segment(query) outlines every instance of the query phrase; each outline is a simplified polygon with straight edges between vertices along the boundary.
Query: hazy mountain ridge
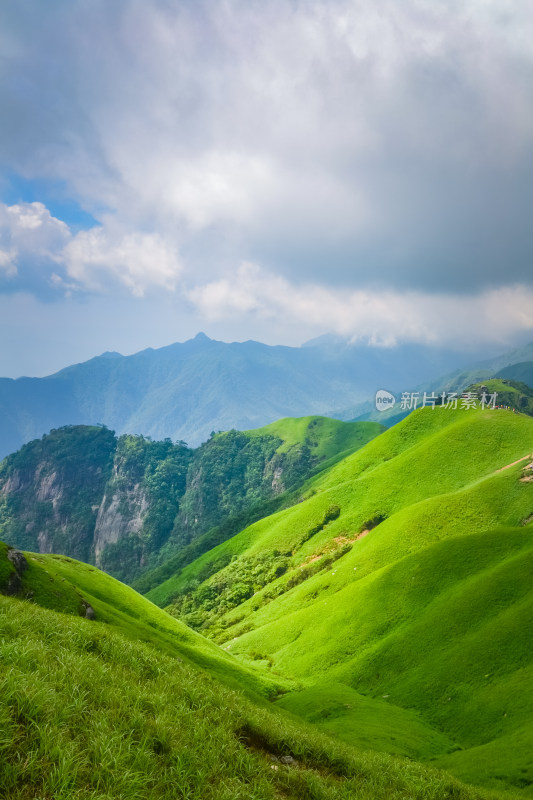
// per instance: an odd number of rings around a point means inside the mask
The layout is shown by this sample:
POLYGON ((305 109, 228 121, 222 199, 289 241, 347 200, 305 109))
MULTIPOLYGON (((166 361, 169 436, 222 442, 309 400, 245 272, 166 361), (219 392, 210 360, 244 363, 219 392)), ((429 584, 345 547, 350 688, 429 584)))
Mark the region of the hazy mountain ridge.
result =
MULTIPOLYGON (((414 385, 404 384, 402 391, 419 393, 420 403, 425 391, 429 396, 432 392, 437 395, 454 392, 459 394, 472 385, 480 385, 490 379, 498 377, 513 379, 519 382, 524 382, 533 388, 533 360, 533 342, 491 359, 474 363, 466 369, 462 368, 437 377, 430 383, 422 383, 414 385)), ((383 412, 377 411, 373 402, 367 401, 336 415, 339 419, 377 420, 388 426, 394 424, 407 416, 410 411, 401 411, 397 404, 394 409, 383 412)))
POLYGON ((107 353, 44 378, 0 379, 0 457, 16 450, 23 444, 54 428, 70 424, 103 424, 119 433, 143 434, 156 439, 186 440, 193 447, 208 439, 213 430, 246 430, 262 426, 284 417, 319 415, 337 416, 337 412, 370 398, 377 389, 385 386, 397 390, 440 374, 466 358, 458 353, 436 348, 413 345, 386 348, 352 345, 327 338, 305 347, 270 346, 252 341, 226 344, 199 334, 194 339, 155 350, 148 349, 130 356, 107 353))
POLYGON ((530 360, 511 364, 498 371, 497 377, 508 379, 524 383, 533 388, 533 360, 530 360))

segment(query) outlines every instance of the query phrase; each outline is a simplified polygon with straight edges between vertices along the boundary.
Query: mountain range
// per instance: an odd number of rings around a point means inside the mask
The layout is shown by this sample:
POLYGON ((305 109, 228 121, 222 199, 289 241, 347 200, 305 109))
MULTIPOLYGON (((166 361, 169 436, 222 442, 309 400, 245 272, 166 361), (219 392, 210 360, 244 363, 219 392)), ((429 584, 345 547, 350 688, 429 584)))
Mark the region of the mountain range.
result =
POLYGON ((302 347, 270 346, 254 341, 227 343, 212 340, 199 333, 194 339, 155 350, 149 349, 130 356, 110 352, 43 378, 0 379, 0 457, 15 451, 23 444, 55 428, 69 424, 105 425, 118 433, 142 434, 157 439, 183 440, 195 447, 208 438, 212 431, 256 428, 288 416, 328 415, 346 419, 354 418, 357 405, 372 398, 377 389, 386 387, 396 392, 437 377, 455 367, 469 364, 468 357, 453 351, 420 345, 404 345, 390 348, 353 345, 334 337, 322 337, 302 347))
MULTIPOLYGON (((456 369, 431 381, 404 387, 404 391, 419 393, 419 398, 423 398, 424 393, 440 395, 444 393, 461 393, 475 384, 485 384, 490 378, 502 378, 533 387, 533 342, 526 345, 490 359, 472 363, 466 368, 456 369)), ((397 407, 383 412, 377 411, 373 402, 367 401, 339 416, 344 419, 376 420, 388 426, 406 417, 410 410, 402 411, 397 407)), ((401 399, 398 392, 397 399, 401 399)), ((501 384, 498 390, 502 391, 501 384)))

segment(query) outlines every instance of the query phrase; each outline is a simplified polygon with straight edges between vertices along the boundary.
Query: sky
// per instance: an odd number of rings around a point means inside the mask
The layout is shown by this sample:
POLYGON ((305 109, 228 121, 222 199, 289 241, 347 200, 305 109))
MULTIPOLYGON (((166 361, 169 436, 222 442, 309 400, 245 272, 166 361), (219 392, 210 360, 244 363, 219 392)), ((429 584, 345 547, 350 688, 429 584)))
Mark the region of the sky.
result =
POLYGON ((491 354, 533 339, 533 6, 529 0, 153 0, 2 0, 0 16, 0 376, 43 375, 106 350, 129 353, 190 338, 201 330, 214 338, 296 345, 329 331, 376 347, 411 341, 491 354))

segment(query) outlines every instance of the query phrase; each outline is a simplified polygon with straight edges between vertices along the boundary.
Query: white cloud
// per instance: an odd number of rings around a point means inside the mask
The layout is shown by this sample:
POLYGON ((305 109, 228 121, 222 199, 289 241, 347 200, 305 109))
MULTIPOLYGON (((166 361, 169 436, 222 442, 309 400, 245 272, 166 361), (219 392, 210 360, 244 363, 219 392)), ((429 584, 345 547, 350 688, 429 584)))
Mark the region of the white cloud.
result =
POLYGON ((9 250, 0 249, 0 270, 4 272, 7 277, 12 277, 16 275, 18 270, 16 264, 16 251, 13 249, 9 250))
POLYGON ((39 202, 8 205, 0 203, 0 267, 9 278, 13 279, 25 271, 38 272, 55 260, 70 236, 70 231, 64 222, 52 216, 47 208, 39 202))
POLYGON ((210 279, 200 271, 196 277, 183 268, 176 239, 153 233, 142 233, 121 228, 112 217, 105 224, 75 234, 41 203, 0 205, 0 269, 9 280, 10 288, 27 288, 44 281, 49 291, 69 296, 75 293, 117 294, 117 286, 124 296, 142 297, 150 290, 162 290, 175 294, 177 304, 183 296, 202 320, 247 330, 275 328, 293 339, 299 329, 310 335, 333 331, 354 339, 362 339, 385 347, 400 341, 455 344, 467 343, 472 348, 483 342, 512 343, 513 338, 533 331, 533 289, 524 285, 510 285, 469 293, 359 288, 327 286, 325 282, 294 280, 250 262, 244 262, 235 270, 210 279))
POLYGON ((4 247, 8 246, 11 258, 15 259, 19 252, 23 254, 28 252, 36 256, 48 256, 52 257, 70 236, 70 231, 65 223, 51 215, 50 211, 41 202, 33 202, 8 205, 0 203, 0 244, 4 247))
POLYGON ((90 291, 107 292, 118 283, 137 296, 142 296, 148 287, 160 287, 172 290, 182 270, 175 243, 165 239, 159 234, 124 230, 112 219, 104 225, 74 234, 64 222, 54 217, 41 202, 8 205, 0 204, 0 269, 10 278, 17 278, 19 284, 37 291, 43 286, 51 286, 69 293, 73 291, 90 291))
POLYGON ((181 271, 181 264, 174 249, 157 234, 126 233, 97 227, 78 233, 65 247, 62 256, 69 277, 75 280, 82 287, 92 290, 101 290, 111 278, 126 286, 136 296, 142 296, 148 287, 161 287, 171 290, 175 288, 177 279, 181 271))
POLYGON ((279 0, 182 3, 177 0, 56 1, 29 0, 1 13, 0 40, 5 44, 0 99, 6 124, 0 127, 0 159, 27 178, 51 179, 102 224, 76 233, 39 202, 0 206, 0 270, 7 286, 43 296, 92 293, 91 302, 104 303, 105 296, 138 306, 128 295, 159 297, 166 291, 177 304, 185 295, 200 319, 211 320, 218 333, 245 339, 252 332, 293 341, 330 330, 382 344, 403 340, 446 342, 504 341, 533 329, 531 213, 533 197, 533 5, 527 0, 446 0, 382 0, 311 0, 302 4, 279 0), (248 262, 231 274, 227 265, 248 262))
POLYGON ((232 275, 191 290, 187 296, 207 321, 231 320, 235 315, 255 317, 272 321, 273 325, 314 327, 317 333, 332 331, 355 340, 361 339, 378 346, 390 346, 402 341, 413 341, 433 344, 462 346, 472 350, 481 343, 508 344, 518 335, 533 331, 533 289, 521 285, 483 291, 473 296, 415 292, 335 290, 311 284, 297 286, 278 275, 269 274, 253 264, 244 264, 232 275))
MULTIPOLYGON (((0 102, 10 123, 0 135, 5 160, 26 174, 63 180, 73 195, 100 220, 103 206, 114 215, 117 227, 131 232, 143 230, 180 244, 180 252, 201 251, 205 271, 216 271, 221 247, 231 248, 235 263, 246 257, 273 262, 289 279, 369 286, 379 268, 384 284, 427 289, 489 286, 507 279, 529 281, 533 251, 526 210, 533 201, 533 49, 533 6, 524 0, 508 5, 500 0, 435 2, 431 0, 385 0, 377 5, 364 0, 316 0, 293 4, 281 0, 183 3, 171 1, 61 2, 45 7, 33 0, 34 15, 22 12, 19 27, 10 23, 7 74, 32 90, 15 96, 0 87, 0 102)), ((133 284, 143 284, 136 269, 133 284)), ((193 273, 197 264, 184 264, 193 273)))

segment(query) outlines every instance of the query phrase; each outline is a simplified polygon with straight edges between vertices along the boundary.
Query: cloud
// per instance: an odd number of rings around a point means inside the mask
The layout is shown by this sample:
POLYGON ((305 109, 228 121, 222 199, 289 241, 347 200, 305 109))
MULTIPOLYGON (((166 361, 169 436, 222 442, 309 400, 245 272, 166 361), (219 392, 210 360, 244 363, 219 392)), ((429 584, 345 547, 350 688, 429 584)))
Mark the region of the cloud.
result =
MULTIPOLYGON (((184 3, 174 0, 95 2, 31 0, 3 11, 4 71, 0 94, 4 123, 0 132, 0 156, 25 175, 62 180, 83 207, 108 226, 134 235, 159 237, 180 252, 183 274, 195 277, 200 269, 207 283, 222 277, 229 264, 254 259, 294 283, 305 281, 321 286, 469 294, 508 284, 531 284, 533 251, 529 210, 533 204, 533 6, 520 0, 510 9, 499 1, 384 0, 378 5, 362 0, 313 0, 303 3, 245 1, 184 3)), ((120 262, 119 243, 92 242, 95 232, 74 244, 70 269, 93 282, 106 247, 112 264, 120 262)), ((172 284, 175 264, 155 271, 149 259, 139 259, 128 278, 132 287, 172 284)))
POLYGON ((14 330, 10 372, 18 371, 17 348, 27 327, 25 360, 46 361, 46 347, 61 364, 77 358, 64 330, 79 342, 83 358, 93 352, 95 326, 102 350, 162 344, 206 327, 213 336, 296 343, 329 330, 384 346, 400 341, 421 341, 472 349, 480 343, 508 344, 531 333, 533 317, 533 239, 530 220, 533 197, 533 7, 529 0, 501 4, 501 0, 389 0, 229 1, 137 0, 27 0, 0 8, 0 47, 2 54, 0 161, 31 185, 56 187, 100 224, 85 230, 68 226, 34 195, 0 205, 0 289, 5 341, 14 330))
POLYGON ((333 331, 354 340, 361 339, 378 346, 389 346, 401 341, 414 341, 467 347, 473 349, 483 343, 509 344, 533 330, 533 287, 516 283, 494 288, 482 288, 470 293, 409 289, 338 286, 308 279, 300 281, 252 262, 242 262, 238 268, 210 278, 200 271, 196 276, 188 273, 182 261, 176 240, 156 234, 124 230, 112 216, 104 225, 73 233, 65 223, 52 216, 43 204, 35 202, 7 206, 0 203, 0 271, 4 277, 4 287, 11 292, 32 291, 49 299, 65 296, 89 294, 139 298, 162 291, 174 295, 176 308, 198 315, 199 325, 206 321, 227 330, 256 330, 269 339, 269 328, 274 328, 293 341, 298 331, 308 336, 333 331))
POLYGON ((35 287, 45 282, 49 265, 54 263, 65 244, 70 239, 70 231, 64 222, 52 216, 47 208, 41 202, 34 202, 9 205, 0 203, 0 266, 8 280, 4 287, 11 289, 16 283, 17 287, 31 285, 35 287))
POLYGON ((86 231, 80 232, 68 242, 62 254, 68 276, 80 286, 90 290, 101 291, 104 285, 113 279, 126 286, 134 296, 142 296, 148 287, 161 287, 171 290, 175 289, 177 279, 181 271, 181 265, 175 251, 158 234, 120 233, 96 227, 86 231))
POLYGON ((0 249, 0 268, 4 273, 6 277, 11 278, 16 275, 18 271, 15 260, 16 258, 16 251, 13 249, 8 250, 0 249))
POLYGON ((11 291, 24 289, 36 292, 53 289, 68 293, 72 291, 109 292, 122 285, 135 296, 141 296, 151 287, 173 290, 182 269, 175 244, 157 234, 123 230, 112 219, 106 226, 98 226, 74 234, 64 222, 54 217, 41 202, 15 204, 10 206, 0 203, 0 269, 8 280, 4 287, 11 291))
POLYGON ((3 241, 10 241, 17 252, 28 250, 28 251, 52 254, 70 236, 68 227, 64 222, 52 216, 48 209, 40 202, 6 205, 0 202, 0 230, 3 241))
POLYGON ((313 284, 295 285, 280 276, 263 271, 256 265, 245 263, 233 275, 191 290, 188 295, 190 301, 208 321, 223 321, 238 315, 296 326, 314 327, 317 332, 334 331, 354 341, 361 340, 377 346, 391 346, 400 342, 413 341, 439 345, 451 345, 472 351, 482 343, 507 345, 517 336, 533 332, 533 289, 523 286, 516 286, 482 291, 472 296, 410 291, 375 292, 366 290, 332 289, 313 284))

